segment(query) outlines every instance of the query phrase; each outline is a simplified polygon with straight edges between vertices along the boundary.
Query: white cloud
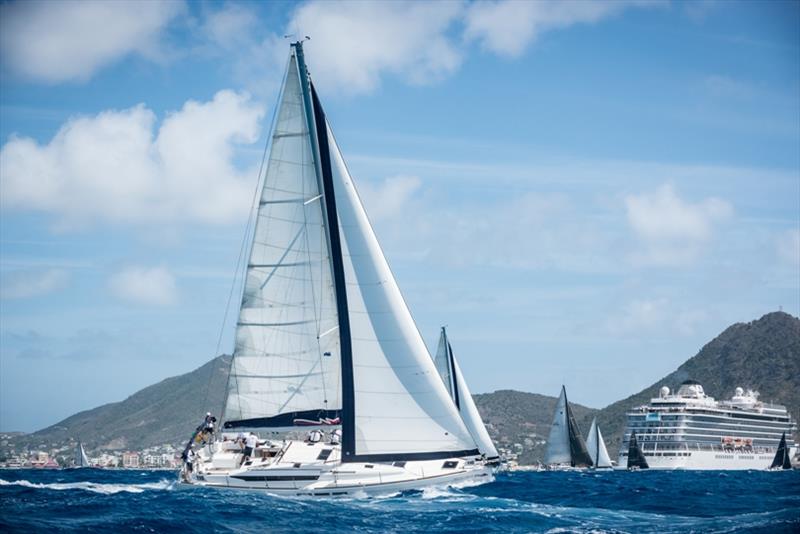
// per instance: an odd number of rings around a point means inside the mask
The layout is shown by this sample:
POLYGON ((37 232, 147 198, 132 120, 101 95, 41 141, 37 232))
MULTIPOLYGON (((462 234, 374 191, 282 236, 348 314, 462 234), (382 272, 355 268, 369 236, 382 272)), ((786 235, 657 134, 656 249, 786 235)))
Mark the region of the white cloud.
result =
POLYGON ((708 322, 709 316, 704 310, 685 308, 681 308, 669 299, 664 297, 633 299, 624 304, 605 321, 606 330, 611 334, 629 337, 652 333, 658 335, 669 336, 673 335, 690 336, 695 334, 700 326, 708 322))
POLYGON ((462 55, 445 32, 461 15, 463 3, 456 1, 421 2, 343 2, 313 1, 300 5, 292 16, 287 33, 293 33, 300 37, 308 34, 313 39, 307 44, 309 68, 314 78, 327 88, 334 88, 347 93, 368 92, 376 87, 383 71, 399 75, 415 83, 424 83, 440 79, 454 72, 461 65, 462 55))
POLYGON ((420 187, 421 183, 419 177, 401 175, 385 179, 377 188, 368 182, 362 182, 359 186, 359 191, 366 209, 368 210, 370 218, 373 222, 401 215, 408 209, 408 201, 420 187))
POLYGON ((178 295, 174 277, 170 271, 164 267, 149 268, 136 266, 130 266, 113 275, 109 280, 109 288, 112 294, 118 298, 127 301, 140 304, 147 304, 163 306, 177 303, 178 295))
POLYGON ((611 16, 629 7, 638 5, 653 6, 655 2, 575 0, 566 1, 550 0, 525 1, 521 0, 502 0, 500 1, 477 1, 469 5, 465 17, 465 39, 479 41, 484 48, 498 54, 514 57, 519 55, 544 32, 581 23, 594 23, 611 16))
POLYGON ((714 225, 730 217, 733 211, 732 206, 723 200, 712 197, 695 204, 684 201, 676 193, 671 185, 664 184, 651 194, 631 195, 625 196, 628 224, 646 247, 644 254, 636 258, 637 261, 652 264, 677 265, 691 262, 701 251, 702 246, 708 243, 712 237, 714 225))
POLYGON ((188 101, 181 110, 167 115, 156 132, 156 115, 143 105, 120 111, 105 111, 96 116, 69 119, 49 143, 41 145, 31 138, 13 137, 0 150, 0 189, 3 207, 37 210, 57 214, 65 224, 80 224, 96 220, 123 222, 155 222, 169 220, 187 220, 205 222, 226 222, 240 218, 246 213, 255 177, 253 171, 240 172, 233 163, 235 146, 256 142, 263 109, 252 102, 248 96, 225 90, 218 92, 210 102, 188 101))
POLYGON ((160 36, 169 22, 184 10, 184 2, 177 0, 150 0, 145 2, 132 0, 116 0, 112 2, 64 0, 34 2, 22 1, 0 4, 0 40, 3 62, 18 74, 30 79, 52 83, 88 79, 99 69, 130 54, 138 54, 152 59, 160 56, 160 36))
POLYGON ((21 299, 45 295, 61 289, 67 284, 69 277, 67 272, 62 269, 51 268, 43 269, 16 270, 2 273, 0 287, 0 299, 21 299))

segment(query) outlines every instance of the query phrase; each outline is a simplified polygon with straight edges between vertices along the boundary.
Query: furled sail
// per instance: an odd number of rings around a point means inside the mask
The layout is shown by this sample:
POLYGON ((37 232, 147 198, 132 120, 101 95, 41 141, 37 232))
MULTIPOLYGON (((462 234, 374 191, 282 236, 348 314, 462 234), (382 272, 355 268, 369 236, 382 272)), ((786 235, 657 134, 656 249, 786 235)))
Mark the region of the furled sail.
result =
POLYGON ((784 431, 782 435, 779 445, 772 463, 769 469, 792 469, 789 452, 789 449, 786 442, 786 435, 784 431))
POLYGON ((545 457, 545 463, 549 465, 567 464, 573 467, 588 467, 593 465, 567 399, 565 387, 563 386, 557 402, 553 421, 548 439, 545 457))
POLYGON ((645 469, 649 468, 646 458, 640 446, 634 433, 631 433, 628 452, 627 463, 627 468, 629 469, 634 468, 645 469))
POLYGON ((597 468, 604 468, 613 467, 608 453, 601 433, 595 417, 592 422, 586 442, 587 449, 593 464, 597 468))
POLYGON ((434 362, 441 377, 461 415, 462 419, 479 450, 487 459, 491 460, 500 458, 481 418, 453 352, 444 327, 442 327, 438 348, 434 362))
POLYGON ((342 406, 341 395, 340 342, 322 192, 317 176, 313 142, 306 115, 297 56, 294 48, 287 69, 271 141, 271 147, 260 198, 236 334, 236 341, 224 414, 225 428, 290 427, 317 421, 321 424, 338 424, 342 406))

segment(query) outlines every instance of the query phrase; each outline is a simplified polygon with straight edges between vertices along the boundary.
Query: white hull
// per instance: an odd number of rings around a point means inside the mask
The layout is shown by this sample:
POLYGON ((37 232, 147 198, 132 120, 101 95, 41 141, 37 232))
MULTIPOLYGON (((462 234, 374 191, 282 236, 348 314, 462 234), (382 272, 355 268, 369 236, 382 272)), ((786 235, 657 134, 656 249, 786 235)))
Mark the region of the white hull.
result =
POLYGON ((258 490, 279 495, 302 496, 357 496, 392 493, 397 491, 416 490, 431 486, 458 485, 476 485, 493 481, 493 469, 478 458, 455 458, 387 463, 341 463, 339 445, 288 441, 276 445, 257 449, 254 460, 238 468, 241 455, 237 450, 225 450, 221 443, 215 443, 213 455, 207 447, 201 451, 193 473, 183 484, 196 486, 246 490, 258 490), (332 451, 326 460, 317 460, 326 449, 332 451))
MULTIPOLYGON (((774 458, 775 452, 764 452, 760 453, 739 451, 705 450, 695 451, 666 451, 661 453, 646 451, 645 456, 650 469, 671 470, 677 469, 694 470, 764 470, 769 468, 774 458)), ((620 455, 618 459, 618 469, 624 469, 627 464, 627 457, 620 455)), ((790 452, 790 457, 796 453, 793 448, 790 452)))

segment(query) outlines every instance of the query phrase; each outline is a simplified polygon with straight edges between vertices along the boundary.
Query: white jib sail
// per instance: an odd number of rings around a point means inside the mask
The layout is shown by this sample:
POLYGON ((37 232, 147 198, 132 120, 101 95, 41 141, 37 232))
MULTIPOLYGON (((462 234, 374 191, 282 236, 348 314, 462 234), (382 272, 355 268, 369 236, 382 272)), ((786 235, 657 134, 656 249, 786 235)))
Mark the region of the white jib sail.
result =
POLYGON ((595 467, 601 468, 612 467, 611 461, 598 425, 597 426, 596 417, 592 422, 587 439, 587 448, 590 456, 595 467))
POLYGON ((383 454, 475 450, 476 446, 440 379, 429 353, 414 323, 372 229, 334 137, 327 127, 336 204, 339 220, 352 342, 356 454, 383 454))
POLYGON ((442 366, 437 363, 441 360, 452 362, 452 373, 448 371, 451 366, 447 364, 448 372, 448 379, 452 375, 451 396, 456 404, 464 423, 478 447, 480 453, 488 459, 494 459, 500 457, 490 437, 473 399, 445 333, 442 328, 439 347, 435 361, 441 373, 442 366), (445 353, 440 355, 441 351, 445 353))
POLYGON ((562 387, 561 393, 556 404, 555 412, 547 443, 547 447, 544 462, 549 465, 554 464, 567 464, 571 463, 571 454, 566 399, 566 393, 564 388, 562 387))
POLYGON ((317 410, 341 410, 341 386, 338 324, 325 226, 310 137, 305 116, 297 63, 293 52, 288 66, 271 143, 271 149, 260 199, 237 329, 225 417, 226 421, 290 415, 283 418, 288 426, 292 425, 292 413, 317 410))

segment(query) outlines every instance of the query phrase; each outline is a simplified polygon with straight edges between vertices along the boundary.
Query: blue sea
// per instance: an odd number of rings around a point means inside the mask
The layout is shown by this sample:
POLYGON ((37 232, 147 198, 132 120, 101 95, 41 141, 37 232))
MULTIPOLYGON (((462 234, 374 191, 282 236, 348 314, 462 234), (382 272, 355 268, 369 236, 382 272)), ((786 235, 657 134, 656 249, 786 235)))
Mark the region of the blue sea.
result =
POLYGON ((145 471, 84 469, 78 470, 0 470, 0 532, 78 531, 83 532, 294 532, 397 532, 454 533, 487 532, 636 532, 696 532, 700 533, 759 532, 767 533, 800 532, 800 471, 774 472, 519 472, 499 474, 492 484, 461 488, 441 487, 374 498, 322 500, 278 497, 265 494, 197 488, 177 489, 175 472, 145 471))

